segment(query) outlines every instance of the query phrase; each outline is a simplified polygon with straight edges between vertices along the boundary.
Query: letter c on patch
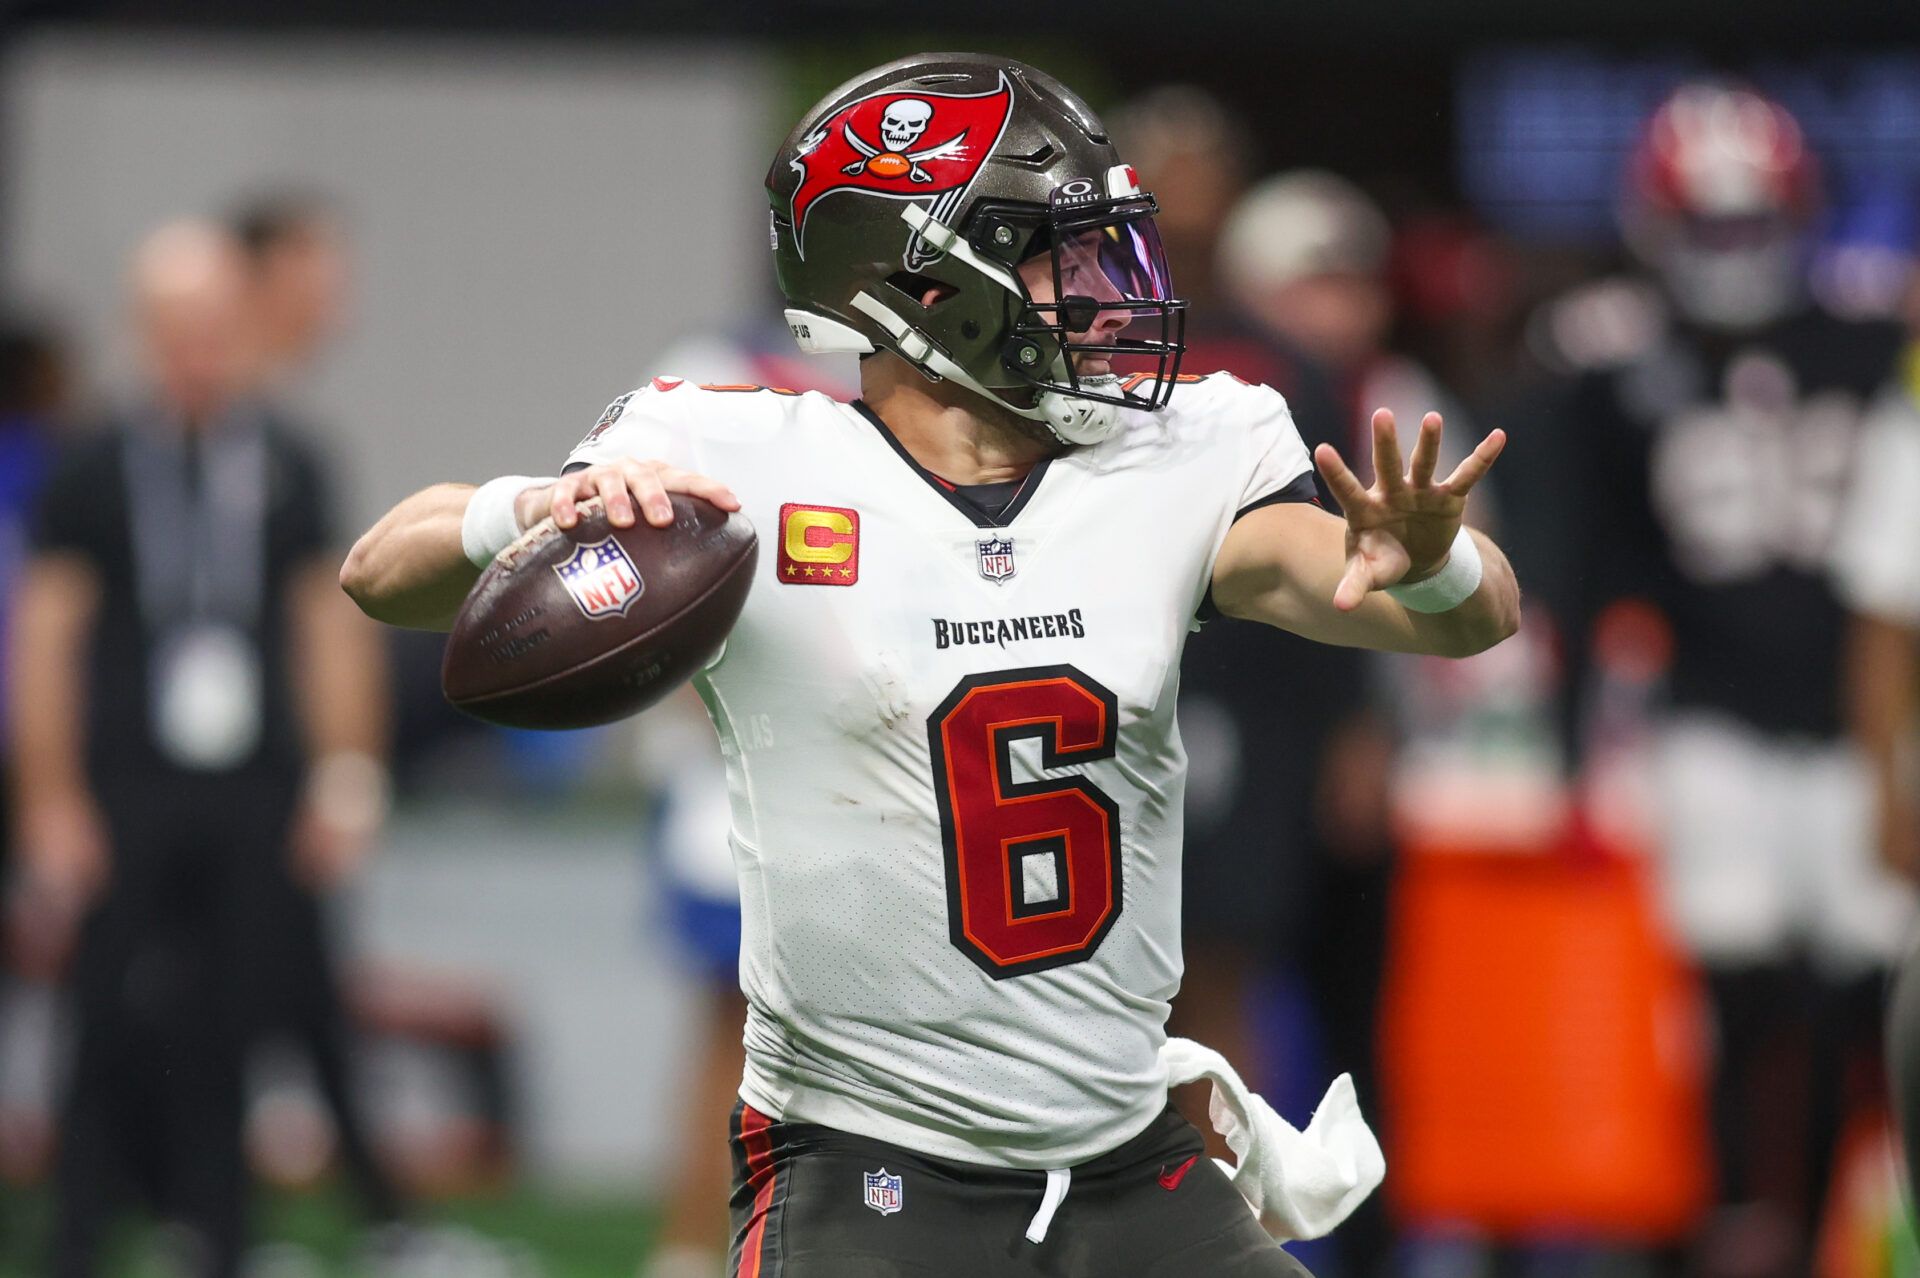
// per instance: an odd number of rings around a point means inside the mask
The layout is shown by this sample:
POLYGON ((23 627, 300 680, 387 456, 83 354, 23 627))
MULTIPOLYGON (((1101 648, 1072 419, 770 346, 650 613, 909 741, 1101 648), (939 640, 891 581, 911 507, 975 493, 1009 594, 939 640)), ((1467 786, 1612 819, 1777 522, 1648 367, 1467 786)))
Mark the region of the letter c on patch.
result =
POLYGON ((787 517, 784 536, 784 548, 788 557, 796 562, 814 564, 841 564, 850 559, 854 550, 854 524, 847 515, 831 511, 805 508, 793 510, 787 517))

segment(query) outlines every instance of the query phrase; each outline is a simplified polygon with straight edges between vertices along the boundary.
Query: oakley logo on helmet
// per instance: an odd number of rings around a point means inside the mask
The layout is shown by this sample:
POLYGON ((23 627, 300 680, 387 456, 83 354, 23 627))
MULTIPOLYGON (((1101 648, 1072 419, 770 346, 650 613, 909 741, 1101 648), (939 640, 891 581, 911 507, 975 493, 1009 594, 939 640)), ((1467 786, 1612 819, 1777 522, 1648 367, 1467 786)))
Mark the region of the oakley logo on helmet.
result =
MULTIPOLYGON (((790 165, 802 178, 792 197, 790 212, 796 250, 804 259, 806 218, 813 206, 835 191, 855 191, 893 199, 911 200, 932 197, 931 215, 942 222, 964 199, 968 189, 999 141, 1011 112, 1012 92, 1003 74, 994 89, 982 94, 963 95, 886 91, 856 101, 825 120, 802 140, 790 165)), ((932 253, 915 234, 906 250, 909 265, 932 253)))

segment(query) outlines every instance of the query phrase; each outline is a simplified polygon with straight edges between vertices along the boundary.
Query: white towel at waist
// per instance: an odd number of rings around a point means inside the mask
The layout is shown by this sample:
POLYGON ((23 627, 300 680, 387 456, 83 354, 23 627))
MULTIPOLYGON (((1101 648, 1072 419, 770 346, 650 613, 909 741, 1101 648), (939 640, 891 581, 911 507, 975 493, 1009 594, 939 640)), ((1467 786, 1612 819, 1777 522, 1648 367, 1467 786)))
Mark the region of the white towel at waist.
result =
POLYGON ((1237 1158, 1237 1165, 1218 1163, 1270 1232, 1283 1241, 1320 1238, 1342 1222, 1382 1182, 1386 1164, 1379 1144, 1360 1112, 1351 1076, 1343 1073, 1332 1082, 1304 1132, 1285 1122, 1263 1098, 1249 1090, 1234 1069, 1216 1052, 1190 1040, 1171 1037, 1159 1053, 1169 1072, 1169 1086, 1179 1086, 1205 1078, 1211 1081, 1210 1121, 1237 1158))

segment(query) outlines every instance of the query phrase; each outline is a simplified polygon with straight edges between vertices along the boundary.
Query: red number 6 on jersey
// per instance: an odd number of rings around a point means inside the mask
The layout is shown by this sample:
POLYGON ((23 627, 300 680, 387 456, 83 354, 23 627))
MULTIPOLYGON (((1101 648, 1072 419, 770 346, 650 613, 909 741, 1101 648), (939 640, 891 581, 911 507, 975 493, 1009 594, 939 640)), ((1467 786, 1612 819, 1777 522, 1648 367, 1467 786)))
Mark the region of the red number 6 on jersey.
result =
POLYGON ((1041 767, 1050 770, 1114 756, 1119 706, 1113 693, 1068 664, 984 673, 963 679, 929 718, 928 727, 943 838, 951 940, 995 980, 1082 961, 1091 956, 1122 911, 1120 816, 1117 804, 1091 781, 1079 776, 1015 783, 1011 743, 1023 739, 1038 739, 1041 767))

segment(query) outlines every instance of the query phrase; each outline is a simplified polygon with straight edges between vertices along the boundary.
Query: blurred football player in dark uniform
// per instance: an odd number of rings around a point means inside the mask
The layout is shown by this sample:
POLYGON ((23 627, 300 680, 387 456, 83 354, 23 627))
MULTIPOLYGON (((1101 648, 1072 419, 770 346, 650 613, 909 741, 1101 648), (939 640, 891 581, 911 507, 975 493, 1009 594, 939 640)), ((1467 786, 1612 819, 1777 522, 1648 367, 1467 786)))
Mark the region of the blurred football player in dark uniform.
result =
POLYGON ((1651 268, 1656 284, 1609 283, 1557 305, 1548 324, 1583 365, 1567 422, 1589 468, 1576 493, 1591 616, 1618 598, 1648 597, 1666 613, 1675 634, 1670 700, 1657 747, 1663 802, 1663 898, 1679 935, 1704 970, 1716 1021, 1712 1121, 1719 1166, 1719 1207, 1699 1241, 1702 1273, 1782 1274, 1804 1269, 1839 1127, 1844 1051, 1873 1032, 1877 982, 1911 918, 1911 894, 1873 855, 1868 780, 1843 738, 1839 676, 1844 617, 1826 566, 1864 411, 1887 381, 1902 340, 1898 326, 1843 322, 1814 307, 1803 288, 1806 252, 1820 200, 1818 172, 1795 121, 1780 106, 1745 88, 1704 82, 1682 87, 1657 111, 1632 158, 1622 220, 1630 247, 1651 268), (1799 1050, 1807 1070, 1775 1069, 1799 1050))

